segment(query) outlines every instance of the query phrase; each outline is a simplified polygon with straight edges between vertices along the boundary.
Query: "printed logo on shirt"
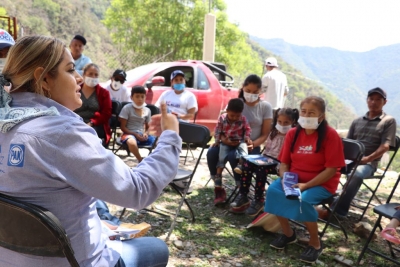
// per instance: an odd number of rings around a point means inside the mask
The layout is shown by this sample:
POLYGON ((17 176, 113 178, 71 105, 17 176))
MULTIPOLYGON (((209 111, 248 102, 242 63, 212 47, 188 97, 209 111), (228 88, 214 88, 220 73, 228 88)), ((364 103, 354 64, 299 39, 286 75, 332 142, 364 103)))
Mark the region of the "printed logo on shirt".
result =
POLYGON ((303 154, 312 154, 313 149, 312 145, 308 145, 310 146, 300 146, 298 152, 296 153, 303 154))
POLYGON ((173 107, 180 108, 180 104, 178 103, 172 103, 172 101, 166 101, 166 105, 169 106, 173 107))
POLYGON ((24 163, 24 158, 25 146, 20 144, 10 144, 10 148, 8 158, 8 166, 21 167, 23 167, 24 163))

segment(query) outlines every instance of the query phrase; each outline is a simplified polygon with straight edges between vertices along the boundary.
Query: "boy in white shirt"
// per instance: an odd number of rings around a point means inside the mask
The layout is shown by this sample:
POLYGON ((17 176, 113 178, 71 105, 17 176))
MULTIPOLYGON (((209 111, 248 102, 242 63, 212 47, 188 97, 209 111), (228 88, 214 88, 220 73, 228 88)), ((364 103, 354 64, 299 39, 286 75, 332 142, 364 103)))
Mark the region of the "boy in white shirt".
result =
POLYGON ((124 106, 119 115, 119 120, 121 123, 121 130, 123 131, 123 135, 121 137, 121 142, 128 144, 129 151, 133 153, 139 162, 141 162, 142 158, 139 152, 138 145, 154 145, 155 137, 148 134, 149 127, 149 123, 151 120, 151 112, 149 108, 145 107, 146 89, 142 86, 134 86, 131 92, 131 96, 132 104, 128 104, 124 106))
POLYGON ((120 69, 116 69, 118 70, 115 70, 111 78, 111 83, 105 88, 109 91, 111 99, 114 100, 121 102, 132 102, 128 88, 123 85, 126 80, 126 72, 120 69))
POLYGON ((172 90, 168 90, 163 92, 155 104, 158 108, 164 100, 169 110, 172 114, 176 115, 178 119, 185 120, 189 120, 194 118, 194 115, 198 109, 197 99, 193 93, 189 91, 185 90, 185 77, 183 72, 179 70, 176 70, 172 72, 170 77, 172 90))

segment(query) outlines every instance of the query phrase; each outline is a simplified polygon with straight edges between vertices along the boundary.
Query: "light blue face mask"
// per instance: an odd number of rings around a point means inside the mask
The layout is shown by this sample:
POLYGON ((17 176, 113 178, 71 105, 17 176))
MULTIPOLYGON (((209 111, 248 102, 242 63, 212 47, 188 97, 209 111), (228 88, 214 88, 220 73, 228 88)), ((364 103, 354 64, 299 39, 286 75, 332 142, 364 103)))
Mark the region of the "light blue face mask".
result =
POLYGON ((185 84, 181 83, 177 84, 173 84, 173 89, 179 91, 180 91, 184 90, 185 86, 185 84))

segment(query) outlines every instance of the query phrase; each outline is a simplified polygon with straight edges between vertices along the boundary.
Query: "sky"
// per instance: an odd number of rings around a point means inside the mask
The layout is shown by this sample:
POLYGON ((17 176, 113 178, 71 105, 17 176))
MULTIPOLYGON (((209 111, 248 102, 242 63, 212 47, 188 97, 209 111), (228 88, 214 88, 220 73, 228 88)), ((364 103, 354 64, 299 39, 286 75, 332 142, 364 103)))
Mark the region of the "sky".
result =
POLYGON ((330 47, 345 51, 365 52, 377 47, 400 43, 400 0, 272 0, 225 0, 227 7, 227 13, 230 21, 238 24, 240 29, 252 35, 265 39, 280 38, 291 44, 315 47, 330 47))

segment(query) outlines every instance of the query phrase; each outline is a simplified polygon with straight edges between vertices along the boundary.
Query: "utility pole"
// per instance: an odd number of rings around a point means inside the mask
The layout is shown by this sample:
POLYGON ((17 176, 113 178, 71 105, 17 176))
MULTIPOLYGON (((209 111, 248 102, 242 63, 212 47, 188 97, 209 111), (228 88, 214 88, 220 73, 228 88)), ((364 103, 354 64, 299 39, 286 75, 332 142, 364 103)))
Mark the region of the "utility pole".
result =
POLYGON ((211 13, 211 0, 209 0, 209 13, 205 15, 204 31, 203 42, 203 61, 207 61, 214 62, 215 52, 215 46, 216 24, 216 17, 215 15, 211 13))

